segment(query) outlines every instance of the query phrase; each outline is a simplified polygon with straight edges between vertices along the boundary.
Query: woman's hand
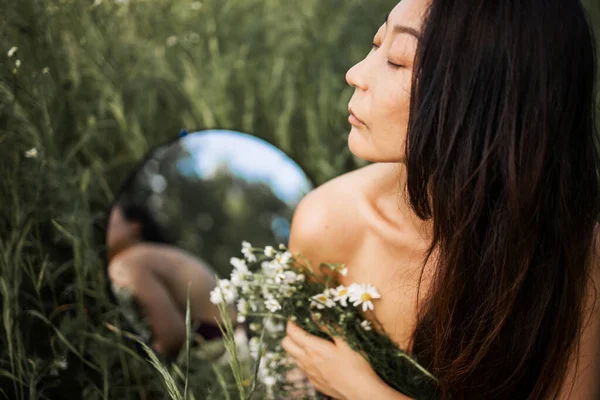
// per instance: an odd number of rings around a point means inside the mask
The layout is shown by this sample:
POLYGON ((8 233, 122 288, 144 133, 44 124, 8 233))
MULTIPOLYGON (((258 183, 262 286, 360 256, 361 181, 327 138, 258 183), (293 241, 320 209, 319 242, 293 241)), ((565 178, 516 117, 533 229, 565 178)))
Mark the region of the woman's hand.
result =
POLYGON ((316 390, 335 399, 349 399, 359 393, 372 393, 383 384, 366 359, 350 347, 343 339, 333 336, 334 343, 309 334, 292 322, 287 322, 286 335, 282 342, 282 346, 287 353, 294 358, 298 366, 304 373, 316 390))

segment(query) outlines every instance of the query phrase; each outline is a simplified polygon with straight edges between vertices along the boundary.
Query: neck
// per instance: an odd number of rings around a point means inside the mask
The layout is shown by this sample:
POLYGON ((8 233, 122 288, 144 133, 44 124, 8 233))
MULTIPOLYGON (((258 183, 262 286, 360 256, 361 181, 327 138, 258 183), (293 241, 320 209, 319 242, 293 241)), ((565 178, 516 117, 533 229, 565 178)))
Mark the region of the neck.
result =
POLYGON ((410 206, 406 187, 407 177, 406 165, 403 163, 379 163, 381 170, 381 178, 377 183, 375 200, 382 212, 386 214, 388 220, 393 221, 404 231, 410 231, 416 235, 424 239, 428 239, 432 237, 433 223, 432 219, 424 221, 417 217, 410 206))

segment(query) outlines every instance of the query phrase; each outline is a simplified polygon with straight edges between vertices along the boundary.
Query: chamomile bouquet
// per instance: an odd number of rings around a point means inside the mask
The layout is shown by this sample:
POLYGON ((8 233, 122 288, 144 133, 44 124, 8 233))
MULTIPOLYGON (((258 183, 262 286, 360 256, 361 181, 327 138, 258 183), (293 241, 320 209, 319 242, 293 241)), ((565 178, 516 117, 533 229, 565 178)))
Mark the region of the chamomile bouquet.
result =
MULTIPOLYGON (((285 326, 287 319, 293 321, 308 333, 331 340, 330 336, 321 330, 320 326, 327 326, 327 331, 340 336, 356 351, 366 356, 375 372, 391 387, 413 398, 424 399, 436 398, 437 379, 405 352, 397 347, 385 332, 380 324, 364 318, 363 313, 374 308, 381 295, 375 287, 368 283, 353 283, 347 286, 341 285, 337 276, 346 276, 347 266, 343 264, 319 264, 321 272, 317 274, 308 260, 300 254, 292 255, 283 244, 276 249, 272 246, 254 247, 249 242, 242 242, 242 258, 231 257, 232 270, 229 279, 219 279, 216 287, 211 293, 211 302, 219 304, 225 321, 224 332, 227 336, 227 325, 231 329, 227 307, 234 304, 237 309, 237 322, 246 324, 250 331, 249 352, 255 367, 253 376, 244 379, 240 376, 239 390, 249 387, 254 391, 260 386, 272 398, 285 398, 298 389, 286 378, 295 365, 280 345, 285 335, 285 326), (321 273, 328 269, 335 273, 321 273)), ((235 346, 228 346, 232 369, 236 361, 235 346)))

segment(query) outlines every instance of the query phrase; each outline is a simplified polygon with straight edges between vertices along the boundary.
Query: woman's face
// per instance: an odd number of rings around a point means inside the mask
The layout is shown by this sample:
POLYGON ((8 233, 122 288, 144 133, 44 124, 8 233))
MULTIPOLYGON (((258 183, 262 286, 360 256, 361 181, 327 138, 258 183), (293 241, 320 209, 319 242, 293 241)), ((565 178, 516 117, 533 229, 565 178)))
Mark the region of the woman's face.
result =
POLYGON ((107 257, 109 261, 119 252, 141 241, 141 225, 137 222, 131 222, 126 219, 120 207, 114 206, 111 210, 110 216, 107 229, 106 246, 107 244, 107 257))
POLYGON ((378 30, 373 40, 374 45, 367 57, 351 68, 345 76, 348 83, 356 89, 349 103, 351 129, 348 140, 349 149, 357 157, 374 162, 405 162, 404 148, 409 116, 410 93, 414 58, 423 18, 431 0, 402 0, 390 13, 387 20, 378 30))

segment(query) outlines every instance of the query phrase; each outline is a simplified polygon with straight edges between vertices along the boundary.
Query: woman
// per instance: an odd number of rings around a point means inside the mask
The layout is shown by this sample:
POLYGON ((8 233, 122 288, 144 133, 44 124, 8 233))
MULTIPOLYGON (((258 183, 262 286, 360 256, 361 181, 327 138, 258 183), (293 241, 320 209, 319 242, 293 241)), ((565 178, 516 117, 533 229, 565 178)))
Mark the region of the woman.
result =
MULTIPOLYGON (((150 326, 152 348, 168 357, 175 357, 179 352, 186 339, 185 317, 187 305, 188 284, 190 295, 190 311, 194 331, 204 340, 208 341, 221 338, 222 334, 215 321, 221 319, 218 307, 210 302, 209 297, 210 292, 216 285, 214 272, 205 262, 175 246, 145 210, 128 201, 128 197, 121 192, 120 199, 111 209, 107 232, 108 275, 114 292, 120 298, 122 305, 128 304, 130 296, 140 308, 138 318, 146 318, 150 326)), ((219 357, 225 350, 221 345, 218 352, 210 357, 219 357)), ((232 309, 232 317, 235 322, 235 315, 232 309)))
MULTIPOLYGON (((347 82, 356 89, 349 103, 351 129, 347 144, 354 155, 375 163, 337 178, 316 189, 303 200, 294 215, 289 249, 306 255, 315 266, 322 262, 347 264, 348 272, 340 283, 370 282, 382 293, 373 313, 399 347, 418 357, 439 380, 441 398, 474 399, 600 399, 600 312, 595 294, 600 283, 597 223, 600 202, 594 120, 594 80, 596 72, 593 36, 579 1, 550 0, 494 1, 442 0, 405 0, 396 5, 375 35, 372 51, 346 74, 347 82)), ((311 336, 289 321, 283 346, 318 391, 338 399, 407 399, 384 384, 363 358, 338 339, 333 343, 311 336)))

